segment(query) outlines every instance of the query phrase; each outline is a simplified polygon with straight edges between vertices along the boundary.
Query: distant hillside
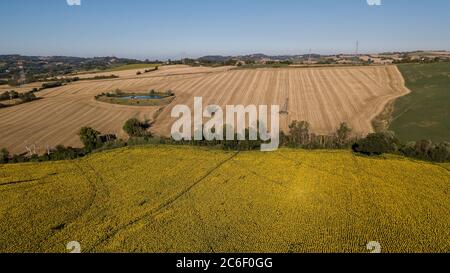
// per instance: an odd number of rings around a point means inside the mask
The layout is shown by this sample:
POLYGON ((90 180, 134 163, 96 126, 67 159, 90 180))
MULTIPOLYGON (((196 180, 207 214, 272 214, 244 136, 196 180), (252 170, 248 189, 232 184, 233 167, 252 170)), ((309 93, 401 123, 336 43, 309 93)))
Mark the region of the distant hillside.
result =
POLYGON ((213 55, 200 57, 200 58, 196 59, 201 62, 226 62, 230 60, 236 60, 251 61, 256 62, 264 60, 269 61, 296 61, 305 60, 309 58, 317 59, 322 57, 322 55, 318 54, 291 55, 268 55, 259 53, 257 54, 243 55, 231 56, 213 55))
POLYGON ((0 81, 14 85, 32 82, 50 77, 69 74, 81 71, 100 70, 106 70, 125 65, 134 64, 140 64, 147 63, 139 60, 113 57, 101 57, 87 58, 60 56, 49 56, 51 57, 37 56, 7 55, 0 55, 0 81))

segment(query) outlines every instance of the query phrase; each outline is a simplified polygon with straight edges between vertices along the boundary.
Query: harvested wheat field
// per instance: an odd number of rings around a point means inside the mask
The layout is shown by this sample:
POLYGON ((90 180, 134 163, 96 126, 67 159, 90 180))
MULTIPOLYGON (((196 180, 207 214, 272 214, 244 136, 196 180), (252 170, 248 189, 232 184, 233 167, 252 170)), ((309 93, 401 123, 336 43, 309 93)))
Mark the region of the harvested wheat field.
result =
MULTIPOLYGON (((227 105, 247 105, 251 104, 260 105, 278 105, 282 106, 289 100, 289 115, 281 117, 281 128, 287 130, 290 123, 295 120, 305 120, 311 123, 313 131, 318 134, 330 134, 343 122, 348 122, 356 134, 366 134, 374 131, 371 122, 384 108, 387 103, 398 97, 408 94, 409 90, 405 88, 403 77, 395 66, 376 66, 372 67, 317 68, 307 69, 294 68, 280 69, 262 69, 234 70, 210 75, 203 77, 184 80, 168 84, 162 84, 166 88, 170 88, 175 91, 177 97, 172 104, 185 104, 193 107, 193 97, 202 96, 205 105, 216 104, 224 108, 227 105)), ((155 124, 154 131, 159 134, 168 135, 174 120, 170 116, 171 107, 167 107, 160 116, 155 124)))
MULTIPOLYGON (((36 145, 42 153, 47 145, 51 147, 59 144, 81 146, 76 133, 83 126, 90 126, 104 133, 113 133, 125 138, 122 126, 127 119, 135 117, 155 121, 152 131, 156 134, 168 136, 174 120, 170 116, 173 105, 182 104, 193 106, 194 96, 202 96, 205 105, 214 104, 224 107, 229 104, 240 105, 256 104, 283 105, 289 100, 289 115, 281 118, 281 128, 287 130, 289 123, 294 120, 305 120, 310 122, 315 133, 328 134, 334 131, 341 122, 348 122, 356 134, 366 134, 373 131, 371 122, 383 109, 388 102, 409 92, 404 86, 404 81, 396 66, 349 67, 329 68, 299 68, 232 70, 228 67, 213 68, 180 66, 162 66, 158 71, 137 75, 139 69, 108 73, 118 75, 118 79, 99 80, 75 82, 63 87, 45 90, 37 94, 42 100, 0 110, 0 147, 5 147, 16 153, 25 151, 25 146, 36 145), (171 104, 162 109, 154 107, 121 106, 97 102, 93 97, 101 93, 113 91, 118 88, 126 92, 146 92, 151 89, 163 91, 170 89, 175 92, 176 98, 171 104), (159 116, 154 114, 160 110, 159 116)), ((88 77, 93 75, 82 75, 88 77)))
POLYGON ((0 85, 0 93, 6 92, 9 91, 15 91, 19 93, 23 93, 31 91, 34 88, 39 88, 41 87, 43 83, 41 82, 36 82, 34 83, 27 84, 20 86, 16 87, 12 87, 8 85, 0 85))
MULTIPOLYGON (((116 79, 85 81, 76 82, 62 87, 47 89, 35 94, 43 99, 8 108, 0 109, 0 147, 6 147, 10 152, 17 153, 27 152, 26 146, 39 153, 45 152, 47 147, 53 147, 60 144, 67 146, 79 147, 81 144, 77 135, 80 128, 84 126, 90 126, 103 133, 113 133, 124 139, 126 135, 122 130, 123 124, 130 118, 136 117, 142 120, 153 120, 155 112, 160 108, 156 107, 137 107, 108 104, 96 101, 94 97, 103 92, 109 92, 118 88, 127 91, 147 92, 151 86, 162 81, 173 81, 206 75, 215 71, 215 69, 201 68, 192 68, 185 66, 162 67, 159 71, 136 77, 136 74, 129 71, 113 72, 121 78, 116 79)), ((226 68, 219 68, 220 72, 226 68)))
POLYGON ((284 149, 272 153, 250 152, 238 153, 187 147, 149 146, 136 148, 126 148, 92 155, 82 159, 71 161, 19 164, 0 166, 0 252, 66 252, 66 244, 71 241, 80 241, 82 252, 154 252, 158 253, 201 252, 227 253, 266 252, 296 253, 311 252, 347 252, 368 253, 366 246, 369 241, 380 242, 383 253, 398 252, 450 252, 449 210, 450 172, 440 166, 389 155, 382 158, 364 158, 345 151, 308 151, 284 149))

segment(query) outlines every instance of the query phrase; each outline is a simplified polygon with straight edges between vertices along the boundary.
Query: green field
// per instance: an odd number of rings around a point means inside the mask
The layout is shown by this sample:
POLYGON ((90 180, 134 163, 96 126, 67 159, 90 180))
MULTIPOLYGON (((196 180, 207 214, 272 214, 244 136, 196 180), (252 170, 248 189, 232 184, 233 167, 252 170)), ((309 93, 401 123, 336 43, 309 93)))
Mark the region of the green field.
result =
POLYGON ((111 72, 128 70, 141 69, 146 69, 153 68, 160 65, 161 64, 132 64, 128 65, 124 65, 116 67, 102 71, 100 72, 111 72))
POLYGON ((80 241, 82 252, 358 252, 368 253, 366 246, 369 241, 379 241, 383 252, 450 252, 450 172, 440 166, 393 156, 374 158, 360 157, 346 151, 310 151, 283 149, 273 153, 251 152, 228 152, 181 146, 151 146, 121 149, 92 155, 79 160, 28 164, 0 165, 0 252, 67 252, 66 244, 71 241, 80 241))
POLYGON ((412 93, 397 100, 395 104, 395 108, 393 116, 394 119, 390 127, 402 141, 413 141, 425 139, 429 139, 437 142, 446 141, 450 141, 450 62, 441 62, 443 63, 423 64, 407 64, 398 66, 405 79, 407 87, 412 91, 412 93))
POLYGON ((115 72, 128 70, 143 69, 149 69, 153 68, 157 66, 161 66, 161 64, 129 64, 127 65, 121 65, 110 68, 103 70, 84 71, 77 73, 78 75, 87 74, 98 73, 115 72))
POLYGON ((122 105, 139 106, 161 106, 170 104, 176 97, 173 95, 169 95, 166 93, 156 92, 152 95, 156 95, 162 97, 157 99, 139 98, 130 98, 124 99, 124 97, 138 96, 148 96, 150 93, 124 93, 120 95, 110 96, 105 95, 97 96, 95 100, 107 103, 122 105))

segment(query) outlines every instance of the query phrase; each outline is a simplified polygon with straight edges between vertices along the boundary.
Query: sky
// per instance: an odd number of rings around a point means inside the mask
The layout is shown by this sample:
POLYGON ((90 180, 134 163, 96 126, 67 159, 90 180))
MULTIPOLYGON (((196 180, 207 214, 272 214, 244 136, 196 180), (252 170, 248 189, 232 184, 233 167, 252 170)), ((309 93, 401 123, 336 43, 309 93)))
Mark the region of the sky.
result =
POLYGON ((273 55, 290 54, 304 54, 310 51, 321 54, 354 53, 358 40, 360 52, 412 51, 417 50, 450 50, 450 0, 444 0, 37 0, 0 0, 0 54, 14 54, 47 56, 56 55, 92 57, 97 56, 112 56, 145 59, 160 59, 188 57, 199 57, 205 55, 235 55, 261 53, 273 55), (69 5, 68 2, 81 1, 81 5, 69 5), (376 3, 381 1, 381 5, 369 5, 368 1, 376 3))

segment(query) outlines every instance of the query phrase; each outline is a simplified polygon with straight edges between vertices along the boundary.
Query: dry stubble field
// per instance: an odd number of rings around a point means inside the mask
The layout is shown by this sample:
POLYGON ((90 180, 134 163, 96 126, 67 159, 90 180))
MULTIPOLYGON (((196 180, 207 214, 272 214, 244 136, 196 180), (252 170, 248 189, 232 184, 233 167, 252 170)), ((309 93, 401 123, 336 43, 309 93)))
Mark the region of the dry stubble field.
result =
POLYGON ((76 134, 82 126, 90 126, 104 133, 114 133, 121 137, 126 137, 121 127, 127 119, 135 117, 152 121, 159 107, 144 107, 112 105, 95 101, 94 96, 103 92, 113 91, 118 88, 128 92, 146 92, 151 89, 162 91, 172 88, 177 98, 159 114, 152 130, 155 134, 168 135, 173 121, 170 114, 173 105, 182 104, 193 106, 193 97, 202 96, 205 105, 216 104, 224 107, 228 104, 243 105, 277 104, 281 106, 289 99, 289 116, 281 118, 281 129, 287 129, 288 124, 294 120, 306 120, 310 122, 315 133, 328 134, 335 130, 341 122, 348 122, 356 134, 366 134, 373 130, 371 120, 382 111, 386 103, 409 92, 405 87, 403 78, 395 66, 379 66, 363 67, 262 69, 232 70, 228 67, 216 68, 177 66, 163 66, 157 71, 136 76, 136 72, 142 70, 130 70, 118 72, 108 72, 104 75, 116 74, 121 78, 113 79, 77 82, 61 87, 42 91, 37 95, 44 99, 0 110, 0 147, 5 147, 15 153, 25 152, 25 145, 36 145, 41 153, 47 145, 51 147, 60 144, 75 146, 81 145, 76 134))

